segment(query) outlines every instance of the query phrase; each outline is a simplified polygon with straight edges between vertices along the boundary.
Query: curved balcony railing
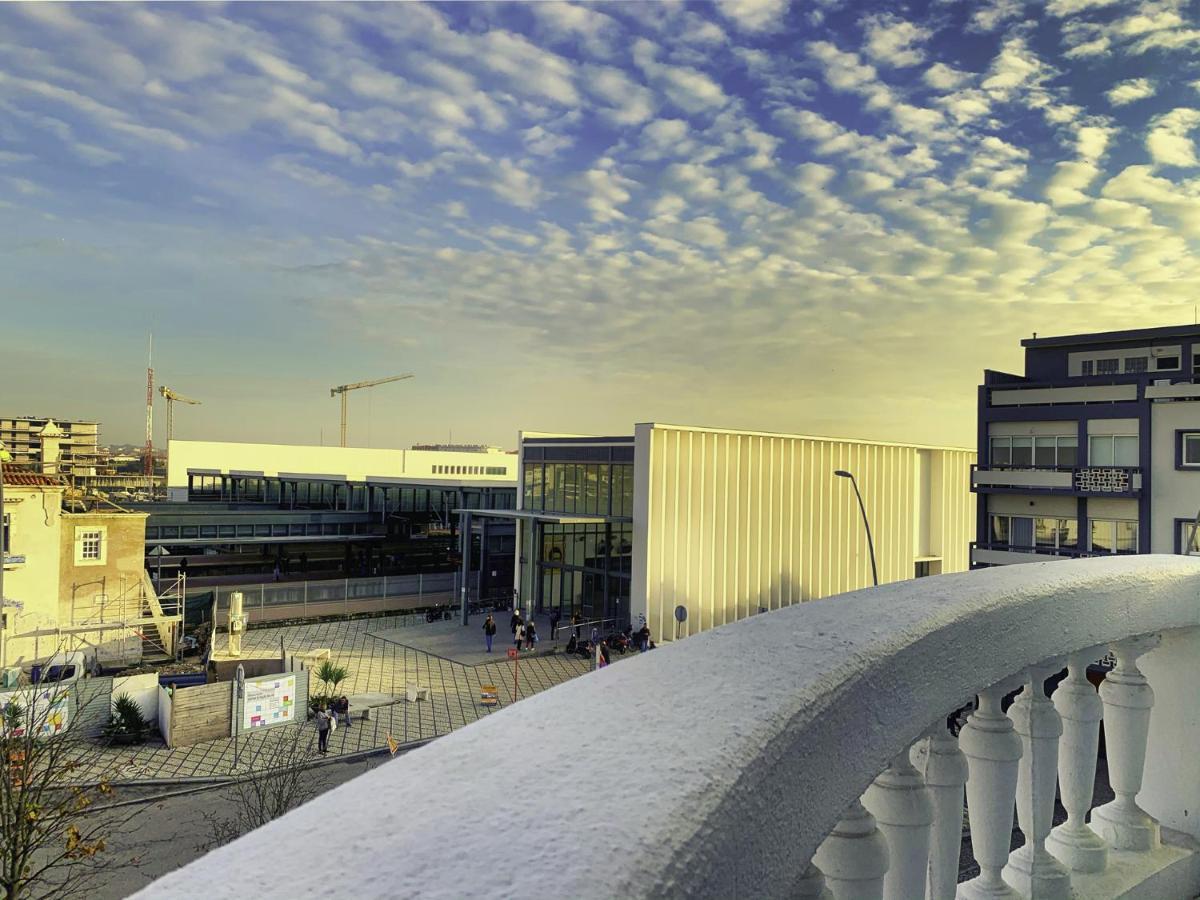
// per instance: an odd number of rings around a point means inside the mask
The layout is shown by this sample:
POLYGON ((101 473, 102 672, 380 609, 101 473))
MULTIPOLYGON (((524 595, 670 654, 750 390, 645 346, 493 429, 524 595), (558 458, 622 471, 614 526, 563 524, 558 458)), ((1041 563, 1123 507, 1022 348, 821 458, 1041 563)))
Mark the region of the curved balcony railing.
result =
POLYGON ((521 702, 370 772, 150 886, 144 897, 291 897, 332 892, 354 897, 715 897, 1192 897, 1200 890, 1195 838, 1200 837, 1200 718, 1194 712, 1200 661, 1200 559, 1150 555, 1013 566, 902 582, 795 606, 731 624, 576 679, 521 702), (1114 802, 1090 810, 1101 717, 1114 802), (979 877, 956 885, 965 793, 979 877), (1112 649, 1118 662, 1098 693, 1084 677, 1087 663, 1112 649), (957 739, 945 729, 946 715, 977 695, 978 705, 957 739), (1047 701, 1042 685, 1066 664, 1070 672, 1047 701), (1050 829, 1057 784, 1068 820, 1050 829), (1014 805, 1026 845, 1010 853, 1014 805), (1000 697, 1024 686, 1006 715, 1000 697))

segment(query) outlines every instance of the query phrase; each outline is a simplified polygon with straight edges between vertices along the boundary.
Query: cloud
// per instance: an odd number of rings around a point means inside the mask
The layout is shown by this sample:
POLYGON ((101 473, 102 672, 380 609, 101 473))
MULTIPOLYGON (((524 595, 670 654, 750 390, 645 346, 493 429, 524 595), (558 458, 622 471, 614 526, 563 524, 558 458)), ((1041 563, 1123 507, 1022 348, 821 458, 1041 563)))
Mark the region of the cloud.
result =
POLYGON ((654 87, 661 91, 677 106, 687 112, 695 114, 718 109, 727 103, 728 99, 720 85, 709 76, 697 69, 687 66, 676 66, 662 63, 657 60, 658 47, 648 40, 640 38, 633 46, 634 60, 654 87))
POLYGON ((1083 161, 1058 163, 1044 190, 1044 195, 1054 207, 1081 205, 1094 199, 1082 193, 1084 189, 1099 177, 1101 170, 1094 163, 1083 161))
POLYGON ((1112 6, 1122 1, 1120 0, 1049 0, 1046 6, 1047 10, 1051 15, 1059 17, 1067 17, 1088 10, 1112 6))
POLYGON ((586 204, 594 220, 601 223, 622 220, 627 216, 618 208, 632 198, 630 191, 637 183, 616 173, 614 161, 607 158, 601 160, 596 166, 584 174, 583 179, 589 194, 586 204))
POLYGON ((643 85, 633 80, 621 69, 608 66, 589 65, 584 67, 584 82, 589 92, 607 106, 600 110, 601 114, 616 125, 624 126, 641 124, 652 117, 656 108, 652 93, 643 85))
POLYGON ((1146 139, 1146 147, 1156 165, 1191 167, 1200 165, 1193 142, 1187 137, 1188 133, 1200 126, 1200 110, 1189 108, 1177 108, 1152 120, 1151 129, 1146 139))
POLYGON ((499 198, 517 207, 524 209, 536 208, 542 196, 542 189, 540 180, 508 159, 501 159, 495 166, 490 180, 485 181, 485 185, 499 198))
POLYGON ((864 48, 867 55, 877 62, 894 67, 910 67, 921 63, 926 56, 922 45, 932 36, 933 30, 918 26, 887 12, 866 17, 860 23, 864 29, 866 38, 864 48))
POLYGON ((996 30, 1002 25, 1022 15, 1025 7, 1025 0, 979 0, 979 2, 971 4, 972 10, 969 26, 969 30, 981 32, 992 32, 996 30))
POLYGON ((740 30, 754 34, 778 30, 782 25, 790 0, 718 0, 717 8, 724 16, 732 21, 740 30))
POLYGON ((1139 100, 1151 97, 1156 93, 1156 84, 1148 78, 1134 78, 1119 83, 1105 93, 1105 95, 1113 106, 1124 106, 1139 100))
POLYGON ((972 80, 973 76, 969 73, 961 71, 943 63, 939 62, 932 65, 922 76, 925 83, 936 90, 945 91, 956 90, 972 80))

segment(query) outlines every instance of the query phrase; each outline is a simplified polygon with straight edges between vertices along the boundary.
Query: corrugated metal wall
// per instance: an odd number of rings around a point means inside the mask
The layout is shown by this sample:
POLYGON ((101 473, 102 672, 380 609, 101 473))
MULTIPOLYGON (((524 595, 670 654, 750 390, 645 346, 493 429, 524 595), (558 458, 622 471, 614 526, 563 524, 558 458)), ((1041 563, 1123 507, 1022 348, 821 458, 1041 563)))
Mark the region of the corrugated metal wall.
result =
POLYGON ((692 634, 769 609, 869 586, 872 580, 866 539, 851 483, 832 474, 844 468, 855 474, 870 518, 881 583, 913 577, 918 557, 940 557, 943 573, 968 568, 968 546, 974 535, 974 497, 968 488, 973 452, 777 435, 638 425, 637 430, 632 615, 645 614, 656 638, 671 639, 676 632, 674 608, 686 605, 689 617, 678 633, 692 634))

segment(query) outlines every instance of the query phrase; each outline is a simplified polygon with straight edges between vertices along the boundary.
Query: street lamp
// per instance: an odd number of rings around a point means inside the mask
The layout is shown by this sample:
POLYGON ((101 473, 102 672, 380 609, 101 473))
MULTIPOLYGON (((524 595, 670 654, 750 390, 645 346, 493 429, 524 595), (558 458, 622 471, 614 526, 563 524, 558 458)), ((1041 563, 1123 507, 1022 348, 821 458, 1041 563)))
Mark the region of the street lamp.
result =
POLYGON ((879 586, 874 549, 871 532, 867 515, 860 492, 853 474, 844 470, 835 470, 834 474, 839 477, 848 478, 853 486, 859 505, 867 538, 874 586, 879 586))

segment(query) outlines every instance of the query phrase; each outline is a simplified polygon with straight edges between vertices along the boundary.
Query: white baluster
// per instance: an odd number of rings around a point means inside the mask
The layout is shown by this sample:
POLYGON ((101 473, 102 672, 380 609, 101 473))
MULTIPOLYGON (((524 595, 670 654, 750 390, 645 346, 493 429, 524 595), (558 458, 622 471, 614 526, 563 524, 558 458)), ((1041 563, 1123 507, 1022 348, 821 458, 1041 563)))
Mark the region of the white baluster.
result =
POLYGON ((969 718, 960 735, 960 746, 968 761, 969 777, 966 788, 971 835, 975 858, 981 871, 979 876, 958 886, 957 896, 963 900, 1019 899, 1020 895, 1002 879, 1001 872, 1008 860, 1014 810, 1014 803, 1022 745, 1010 719, 1001 710, 1001 698, 1016 685, 1010 679, 982 691, 978 698, 978 707, 969 718))
POLYGON ((842 818, 822 843, 813 858, 813 863, 824 873, 827 885, 835 900, 881 900, 883 893, 883 882, 889 863, 888 843, 876 826, 875 818, 862 806, 861 801, 855 800, 842 818))
POLYGON ((1022 753, 1018 768, 1017 799, 1018 821, 1026 839, 1023 846, 1012 852, 1002 874, 1005 880, 1024 896, 1048 900, 1067 900, 1072 896, 1069 872, 1045 849, 1045 841, 1052 827, 1057 773, 1058 741, 1063 729, 1057 710, 1045 696, 1044 685, 1046 678, 1059 669, 1055 666, 1031 666, 1026 672, 1026 685, 1008 712, 1021 739, 1022 753))
POLYGON ((1141 788, 1151 712, 1154 702, 1154 693, 1147 680, 1137 667, 1136 658, 1154 647, 1155 640, 1133 639, 1112 645, 1118 664, 1107 676, 1099 691, 1104 708, 1103 716, 1110 783, 1116 796, 1113 801, 1092 811, 1091 827, 1116 850, 1146 851, 1160 847, 1159 824, 1137 805, 1135 797, 1141 788))
POLYGON ((863 795, 862 804, 874 817, 887 842, 890 864, 884 879, 883 900, 910 900, 924 895, 929 860, 930 830, 933 820, 933 801, 922 776, 911 763, 907 749, 895 758, 887 769, 878 776, 863 795))
POLYGON ((930 900, 951 900, 955 897, 962 840, 962 824, 965 788, 968 778, 968 764, 956 738, 949 732, 944 722, 940 721, 930 730, 927 740, 914 751, 914 764, 924 772, 925 782, 933 801, 933 819, 925 896, 930 900))
POLYGON ((818 868, 810 863, 799 879, 793 892, 794 900, 833 900, 833 895, 826 886, 824 876, 818 868))
POLYGON ((1047 840, 1047 850, 1072 871, 1091 873, 1103 871, 1107 863, 1107 844, 1084 821, 1092 802, 1099 743, 1099 727, 1103 714, 1103 704, 1096 690, 1086 677, 1088 662, 1096 655, 1081 651, 1070 655, 1068 676, 1060 685, 1052 698, 1062 720, 1063 732, 1059 747, 1058 775, 1061 800, 1068 816, 1067 821, 1054 828, 1047 840))

